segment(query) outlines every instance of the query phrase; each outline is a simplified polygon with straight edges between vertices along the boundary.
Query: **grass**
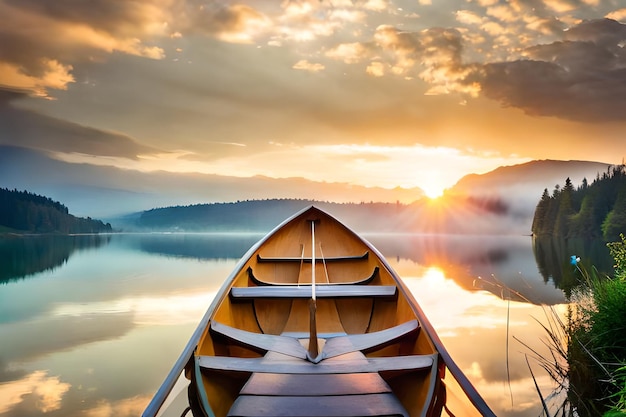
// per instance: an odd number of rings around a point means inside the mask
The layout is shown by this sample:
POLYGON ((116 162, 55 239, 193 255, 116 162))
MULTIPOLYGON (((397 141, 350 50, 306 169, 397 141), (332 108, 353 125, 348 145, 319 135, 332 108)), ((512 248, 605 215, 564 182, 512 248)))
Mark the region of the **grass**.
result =
MULTIPOLYGON (((530 356, 557 382, 557 390, 568 392, 565 401, 557 410, 555 416, 602 416, 607 417, 626 416, 626 239, 621 235, 621 241, 608 244, 612 256, 615 260, 615 277, 602 276, 594 270, 589 273, 577 265, 581 278, 581 283, 572 293, 570 300, 570 308, 566 322, 561 320, 554 310, 549 316, 548 325, 542 325, 548 336, 548 346, 551 353, 550 357, 543 357, 523 343, 531 351, 530 356)), ((549 415, 543 396, 537 386, 537 390, 544 406, 545 415, 549 415)))

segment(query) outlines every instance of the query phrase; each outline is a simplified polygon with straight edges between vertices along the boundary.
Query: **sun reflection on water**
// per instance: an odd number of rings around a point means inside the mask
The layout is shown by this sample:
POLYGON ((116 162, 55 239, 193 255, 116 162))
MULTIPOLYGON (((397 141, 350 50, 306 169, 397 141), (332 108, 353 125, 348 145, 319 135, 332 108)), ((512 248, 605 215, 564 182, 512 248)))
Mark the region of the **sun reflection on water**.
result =
MULTIPOLYGON (((541 404, 526 362, 526 357, 531 351, 518 341, 524 342, 540 353, 550 355, 544 342, 538 339, 541 330, 540 323, 546 322, 546 311, 544 307, 526 302, 512 301, 485 290, 463 288, 454 280, 447 276, 445 269, 436 265, 423 266, 406 260, 396 259, 392 267, 398 271, 454 359, 496 413, 503 416, 524 415, 541 412, 541 404)), ((545 374, 538 370, 539 366, 531 361, 531 366, 542 392, 548 395, 554 388, 554 382, 545 374)), ((553 310, 563 318, 566 313, 567 305, 557 305, 553 310)))

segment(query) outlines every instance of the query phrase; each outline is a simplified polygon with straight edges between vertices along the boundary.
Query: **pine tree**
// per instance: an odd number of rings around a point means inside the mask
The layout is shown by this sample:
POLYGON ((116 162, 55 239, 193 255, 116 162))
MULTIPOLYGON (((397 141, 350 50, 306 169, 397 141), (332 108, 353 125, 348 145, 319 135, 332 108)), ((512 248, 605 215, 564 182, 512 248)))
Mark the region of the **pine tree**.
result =
POLYGON ((621 234, 626 234, 626 185, 622 185, 622 186, 612 210, 608 214, 602 225, 602 230, 603 238, 608 241, 613 241, 618 240, 621 234))
POLYGON ((574 189, 569 176, 566 180, 565 185, 559 194, 559 204, 554 233, 555 235, 566 238, 569 237, 570 220, 575 213, 572 202, 572 196, 574 189))
POLYGON ((548 192, 548 188, 545 188, 540 201, 539 202, 536 207, 531 228, 532 233, 535 235, 541 235, 546 233, 545 227, 549 208, 550 206, 551 198, 548 192))
POLYGON ((600 231, 594 220, 593 212, 594 210, 593 206, 594 200, 592 196, 588 194, 583 199, 580 211, 571 218, 570 231, 570 235, 576 237, 582 237, 588 239, 600 237, 600 231))

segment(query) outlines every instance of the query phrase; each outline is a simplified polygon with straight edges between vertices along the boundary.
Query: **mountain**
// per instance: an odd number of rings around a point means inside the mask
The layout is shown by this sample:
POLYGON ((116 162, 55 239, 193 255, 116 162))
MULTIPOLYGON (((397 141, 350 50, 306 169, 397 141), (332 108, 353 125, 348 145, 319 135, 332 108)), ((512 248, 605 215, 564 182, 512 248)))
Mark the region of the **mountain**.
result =
POLYGON ((133 217, 116 221, 115 226, 124 230, 190 232, 267 232, 283 220, 303 208, 314 205, 334 215, 351 228, 366 233, 388 233, 455 234, 507 234, 511 232, 502 213, 502 207, 473 197, 449 197, 444 200, 432 201, 428 199, 422 199, 410 204, 394 203, 336 203, 307 200, 279 199, 242 201, 233 203, 217 203, 161 208, 145 211, 133 217))
MULTIPOLYGON (((457 233, 495 233, 530 234, 533 215, 544 189, 552 190, 556 184, 562 185, 569 176, 575 187, 585 178, 590 182, 609 168, 609 164, 596 162, 541 160, 518 165, 501 167, 481 175, 474 174, 463 177, 437 202, 427 201, 421 189, 395 189, 371 188, 341 183, 314 182, 300 178, 274 179, 263 177, 241 178, 216 175, 170 173, 161 171, 148 173, 111 167, 69 163, 58 160, 45 153, 14 146, 0 146, 0 187, 23 189, 63 202, 72 214, 105 219, 117 227, 115 220, 127 214, 126 223, 132 222, 145 211, 160 207, 187 206, 200 204, 275 199, 305 200, 340 203, 364 202, 400 203, 411 206, 393 228, 411 225, 411 231, 457 233)), ((381 222, 381 217, 375 218, 364 216, 363 220, 381 222)), ((394 216, 392 209, 385 213, 394 216)))
POLYGON ((509 217, 524 219, 528 221, 527 231, 529 231, 534 211, 545 189, 551 192, 557 184, 561 187, 565 184, 565 180, 569 177, 574 187, 580 185, 585 178, 590 183, 600 175, 607 172, 612 165, 599 162, 579 161, 538 160, 527 163, 509 166, 503 166, 484 174, 471 174, 462 178, 451 188, 447 190, 447 195, 462 195, 495 201, 499 201, 507 207, 509 217))
POLYGON ((405 189, 401 188, 391 189, 357 186, 344 183, 315 182, 300 178, 275 179, 259 176, 248 178, 189 173, 153 172, 148 173, 111 167, 69 163, 55 159, 45 153, 26 148, 13 146, 0 146, 0 187, 25 189, 63 202, 73 214, 108 219, 125 214, 166 206, 274 198, 311 199, 322 201, 347 202, 357 201, 412 202, 424 195, 420 188, 405 189))

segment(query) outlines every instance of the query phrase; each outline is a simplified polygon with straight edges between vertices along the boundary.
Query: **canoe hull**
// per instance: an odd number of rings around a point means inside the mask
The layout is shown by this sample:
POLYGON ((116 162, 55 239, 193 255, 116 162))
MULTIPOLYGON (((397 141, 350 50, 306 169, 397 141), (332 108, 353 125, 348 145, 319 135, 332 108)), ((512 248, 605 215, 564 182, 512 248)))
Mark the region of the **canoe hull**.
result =
POLYGON ((410 292, 378 251, 370 244, 330 215, 314 207, 309 207, 283 222, 248 251, 219 292, 177 364, 184 360, 185 375, 189 378, 189 401, 194 416, 348 416, 381 415, 440 416, 447 399, 447 391, 451 385, 458 386, 474 415, 494 415, 452 360, 410 292), (454 378, 445 375, 448 369, 454 378))

